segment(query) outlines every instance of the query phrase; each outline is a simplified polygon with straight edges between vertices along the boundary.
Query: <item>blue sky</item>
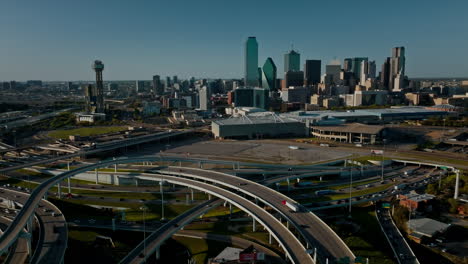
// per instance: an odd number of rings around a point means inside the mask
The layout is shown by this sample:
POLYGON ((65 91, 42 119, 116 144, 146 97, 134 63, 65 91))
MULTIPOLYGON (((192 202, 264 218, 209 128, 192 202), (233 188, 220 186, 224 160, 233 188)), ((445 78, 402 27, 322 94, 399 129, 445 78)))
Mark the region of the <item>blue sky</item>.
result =
POLYGON ((283 66, 283 54, 293 45, 301 54, 302 64, 305 59, 321 59, 324 64, 335 58, 342 61, 344 57, 365 56, 376 60, 379 70, 384 58, 391 55, 391 48, 395 46, 406 46, 407 74, 411 77, 468 77, 468 1, 464 0, 394 0, 390 1, 350 0, 321 1, 317 0, 294 1, 240 0, 172 0, 134 1, 112 0, 2 0, 0 4, 0 80, 88 80, 93 78, 91 64, 94 59, 101 59, 105 65, 104 80, 119 80, 150 79, 153 74, 217 78, 240 78, 243 74, 243 45, 247 36, 256 36, 259 43, 259 61, 262 65, 267 57, 272 57, 281 73, 283 66))

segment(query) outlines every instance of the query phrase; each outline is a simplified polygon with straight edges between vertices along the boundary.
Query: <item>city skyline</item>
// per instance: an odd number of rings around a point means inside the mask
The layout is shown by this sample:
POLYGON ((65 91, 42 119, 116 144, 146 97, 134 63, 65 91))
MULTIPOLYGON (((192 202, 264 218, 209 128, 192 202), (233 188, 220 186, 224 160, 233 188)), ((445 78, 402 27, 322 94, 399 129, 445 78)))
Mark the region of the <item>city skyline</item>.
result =
POLYGON ((85 70, 90 61, 97 59, 105 61, 108 66, 105 80, 150 80, 152 75, 209 78, 243 78, 243 44, 248 36, 256 36, 259 47, 259 63, 271 56, 279 69, 283 69, 283 55, 290 50, 291 44, 301 55, 300 66, 308 59, 322 60, 322 73, 326 64, 335 59, 343 63, 343 58, 366 57, 381 65, 390 54, 393 47, 406 46, 407 67, 405 74, 411 78, 424 77, 464 77, 468 75, 468 39, 460 33, 468 20, 462 13, 468 5, 461 1, 452 3, 448 6, 436 1, 426 1, 424 5, 399 1, 393 4, 384 3, 378 7, 367 1, 356 3, 341 2, 339 7, 326 3, 312 3, 297 1, 289 6, 266 6, 261 3, 252 3, 252 8, 245 11, 237 4, 221 4, 211 1, 200 4, 175 2, 156 4, 147 2, 139 5, 124 3, 109 6, 107 1, 95 4, 91 10, 86 3, 63 3, 56 1, 36 3, 1 3, 0 30, 5 39, 0 44, 0 79, 21 81, 37 79, 55 81, 92 80, 92 76, 85 70), (351 27, 346 22, 348 15, 366 14, 366 19, 356 20, 351 27), (444 20, 421 19, 425 17, 435 17, 442 12, 451 12, 444 20), (84 14, 78 19, 69 19, 70 13, 84 14), (258 21, 268 18, 270 23, 268 28, 258 21), (155 16, 150 10, 172 10, 172 12, 158 12, 155 16), (284 11, 284 19, 272 19, 284 11), (397 10, 401 12, 399 16, 390 16, 397 10), (241 12, 244 19, 236 19, 241 12), (294 9, 299 3, 304 8, 294 9), (170 19, 175 13, 179 19, 170 19), (209 16, 199 16, 208 11, 209 16))

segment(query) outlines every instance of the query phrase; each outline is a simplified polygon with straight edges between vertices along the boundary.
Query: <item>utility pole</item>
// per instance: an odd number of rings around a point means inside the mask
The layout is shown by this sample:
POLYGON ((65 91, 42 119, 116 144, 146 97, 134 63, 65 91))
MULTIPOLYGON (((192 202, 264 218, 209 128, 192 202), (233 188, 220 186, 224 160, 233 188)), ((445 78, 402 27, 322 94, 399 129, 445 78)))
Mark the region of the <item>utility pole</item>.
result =
POLYGON ((349 195, 349 215, 351 218, 352 202, 351 204, 352 200, 352 167, 350 167, 350 180, 349 195))

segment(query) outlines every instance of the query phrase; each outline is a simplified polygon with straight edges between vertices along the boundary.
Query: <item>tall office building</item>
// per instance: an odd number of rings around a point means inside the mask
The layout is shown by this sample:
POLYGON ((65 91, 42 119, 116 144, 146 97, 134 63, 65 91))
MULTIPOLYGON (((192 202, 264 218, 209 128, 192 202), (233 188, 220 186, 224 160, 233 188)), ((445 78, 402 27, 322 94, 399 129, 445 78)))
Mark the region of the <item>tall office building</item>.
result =
POLYGON ((326 74, 333 77, 332 78, 333 82, 335 85, 340 83, 340 79, 341 65, 337 64, 332 64, 330 65, 326 65, 326 74))
POLYGON ((246 42, 245 45, 245 68, 244 81, 246 86, 250 86, 255 87, 259 85, 258 83, 259 77, 258 72, 258 45, 257 41, 255 37, 249 37, 246 42))
POLYGON ((177 74, 176 76, 175 74, 173 77, 173 84, 179 83, 178 78, 177 74))
POLYGON ((304 84, 304 73, 301 71, 289 71, 285 73, 284 85, 285 84, 283 88, 288 88, 292 86, 303 86, 304 84))
POLYGON ((166 78, 166 88, 172 87, 171 86, 171 79, 168 75, 166 78))
POLYGON ((95 61, 92 67, 94 70, 96 74, 96 113, 104 113, 105 108, 104 105, 104 95, 103 80, 102 73, 104 69, 104 64, 99 60, 95 60, 95 61))
MULTIPOLYGON (((394 88, 395 90, 395 79, 399 73, 401 75, 399 79, 403 79, 405 75, 405 48, 403 47, 396 47, 392 49, 392 56, 390 60, 389 84, 389 89, 393 90, 394 88)), ((398 90, 405 87, 398 85, 399 86, 397 90, 398 90)))
POLYGON ((368 64, 368 78, 373 79, 377 78, 376 77, 376 65, 375 61, 369 61, 368 64))
POLYGON ((346 58, 345 60, 344 58, 344 63, 343 70, 346 72, 350 72, 352 69, 352 59, 350 58, 346 58))
POLYGON ((277 73, 277 68, 275 64, 272 59, 271 57, 267 58, 263 66, 262 71, 262 87, 270 91, 276 91, 277 89, 276 85, 277 73))
POLYGON ((146 82, 142 81, 137 80, 135 83, 136 89, 137 94, 139 92, 145 92, 145 83, 146 82))
POLYGON ((304 66, 304 85, 312 85, 320 83, 321 71, 321 60, 306 60, 304 66))
POLYGON ((210 100, 211 94, 210 88, 206 86, 204 86, 199 89, 199 106, 200 110, 208 110, 211 108, 211 104, 210 100))
POLYGON ((153 93, 157 95, 162 95, 164 92, 164 88, 160 79, 160 76, 158 75, 154 75, 152 81, 153 93))
POLYGON ((284 57, 284 72, 295 71, 300 71, 300 54, 297 52, 293 50, 291 50, 291 51, 285 54, 284 57))
POLYGON ((351 72, 355 73, 354 74, 354 78, 358 80, 361 78, 361 66, 364 61, 368 62, 368 58, 366 57, 354 57, 356 58, 352 58, 352 63, 351 72))
POLYGON ((387 57, 385 61, 382 65, 380 76, 380 82, 383 88, 389 90, 390 69, 390 64, 391 58, 389 57, 387 57))

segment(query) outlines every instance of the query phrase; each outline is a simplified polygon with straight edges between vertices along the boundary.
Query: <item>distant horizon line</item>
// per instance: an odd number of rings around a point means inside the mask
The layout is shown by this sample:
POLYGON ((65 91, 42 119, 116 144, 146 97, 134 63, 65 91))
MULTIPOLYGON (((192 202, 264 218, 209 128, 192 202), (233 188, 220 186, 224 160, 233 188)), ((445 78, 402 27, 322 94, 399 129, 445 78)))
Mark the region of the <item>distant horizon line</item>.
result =
MULTIPOLYGON (((27 80, 8 80, 10 81, 4 80, 0 81, 1 82, 9 82, 13 81, 22 83, 26 83, 28 81, 32 81, 53 82, 95 82, 95 80, 49 80, 33 79, 29 79, 27 80)), ((412 80, 416 79, 420 80, 422 79, 424 80, 445 79, 455 79, 457 80, 464 79, 468 80, 468 76, 464 76, 466 77, 412 77, 407 79, 412 80)), ((127 81, 127 82, 134 81, 152 81, 152 79, 116 79, 108 80, 104 79, 103 81, 105 82, 120 81, 122 82, 127 81)), ((196 78, 195 76, 195 80, 207 79, 208 80, 241 80, 244 78, 212 78, 214 77, 208 78, 196 78)), ((188 80, 192 77, 188 78, 181 78, 178 76, 179 80, 188 80)), ((167 75, 165 76, 173 78, 172 77, 178 75, 167 75)), ((161 78, 161 81, 165 81, 164 79, 166 78, 161 78)))

